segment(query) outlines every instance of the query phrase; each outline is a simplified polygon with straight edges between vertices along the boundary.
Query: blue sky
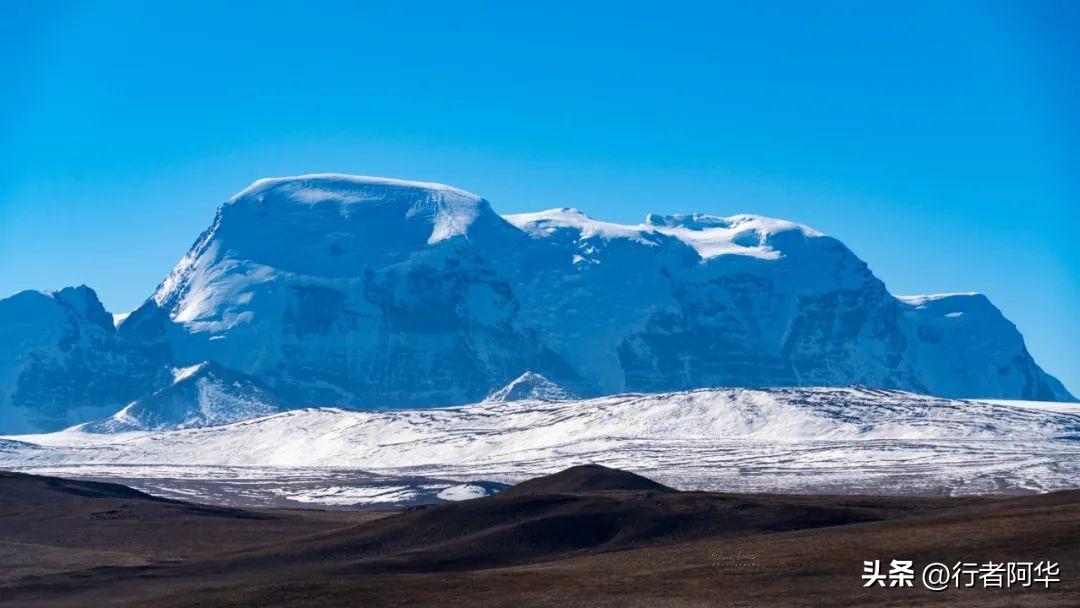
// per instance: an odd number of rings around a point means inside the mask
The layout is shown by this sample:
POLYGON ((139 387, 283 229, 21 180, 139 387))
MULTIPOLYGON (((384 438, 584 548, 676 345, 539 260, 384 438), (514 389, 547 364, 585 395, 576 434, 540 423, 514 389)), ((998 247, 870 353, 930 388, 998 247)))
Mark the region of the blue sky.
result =
POLYGON ((800 221, 845 241, 896 294, 984 291, 1022 330, 1037 361, 1080 393, 1080 220, 1080 4, 1074 2, 778 3, 752 8, 736 4, 631 3, 25 2, 0 3, 0 292, 88 283, 114 312, 131 309, 147 296, 209 223, 217 204, 258 177, 332 171, 447 182, 483 194, 503 213, 573 205, 598 218, 637 223, 649 212, 757 213, 800 221))

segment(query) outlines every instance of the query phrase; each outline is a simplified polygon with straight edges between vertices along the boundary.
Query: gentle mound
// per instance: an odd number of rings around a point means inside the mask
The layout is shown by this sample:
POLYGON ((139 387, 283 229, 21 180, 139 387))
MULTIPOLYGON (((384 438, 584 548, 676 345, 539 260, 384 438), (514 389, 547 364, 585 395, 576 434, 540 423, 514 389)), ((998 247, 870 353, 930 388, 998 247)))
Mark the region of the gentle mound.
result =
POLYGON ((514 486, 493 496, 412 510, 354 527, 231 557, 211 567, 220 571, 263 572, 300 563, 311 569, 331 568, 340 573, 463 571, 555 560, 573 556, 715 538, 727 538, 875 521, 909 514, 940 503, 923 499, 868 501, 863 498, 827 497, 763 496, 677 491, 630 472, 594 465, 582 465, 514 486))
POLYGON ((554 474, 528 480, 513 486, 501 492, 500 496, 509 497, 532 495, 572 494, 605 491, 668 492, 676 492, 676 490, 639 475, 630 472, 594 464, 574 466, 554 474))

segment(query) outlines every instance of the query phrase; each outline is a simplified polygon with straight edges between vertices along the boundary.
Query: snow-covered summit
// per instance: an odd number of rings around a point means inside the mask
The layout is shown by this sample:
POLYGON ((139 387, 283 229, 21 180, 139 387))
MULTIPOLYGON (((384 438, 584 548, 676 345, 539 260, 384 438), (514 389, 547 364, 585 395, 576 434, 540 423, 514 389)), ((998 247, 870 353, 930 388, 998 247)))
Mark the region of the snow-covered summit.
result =
POLYGON ((321 194, 342 199, 348 202, 362 202, 363 198, 355 195, 365 191, 369 192, 379 189, 396 189, 412 191, 432 191, 446 193, 446 195, 479 202, 482 198, 467 191, 440 183, 415 181, 390 178, 333 173, 321 173, 296 176, 264 178, 259 179, 229 199, 230 204, 241 200, 258 196, 276 188, 285 187, 294 192, 300 194, 295 197, 300 201, 312 202, 321 194), (354 193, 350 200, 350 192, 354 193))
POLYGON ((489 396, 485 402, 506 402, 526 400, 549 401, 557 401, 573 399, 577 396, 572 392, 560 386, 541 375, 531 371, 523 374, 489 396))
POLYGON ((212 362, 204 362, 190 367, 172 369, 173 379, 171 384, 145 397, 131 403, 109 418, 80 425, 75 429, 83 432, 98 433, 180 429, 222 425, 277 413, 286 409, 277 396, 255 379, 232 371, 212 362))
POLYGON ((239 212, 229 209, 237 206, 266 220, 276 216, 292 224, 313 219, 313 212, 337 217, 338 223, 369 238, 375 233, 359 223, 375 224, 369 228, 395 231, 383 236, 402 238, 415 238, 417 232, 426 232, 425 241, 430 244, 467 233, 470 226, 484 213, 492 213, 486 201, 469 192, 441 184, 335 174, 314 174, 294 177, 261 179, 231 198, 224 208, 224 213, 231 216, 239 212), (294 213, 300 206, 303 220, 294 213))
POLYGON ((43 317, 61 310, 93 325, 105 327, 112 325, 112 318, 101 303, 95 291, 86 285, 82 285, 75 287, 67 287, 54 291, 24 290, 2 300, 5 311, 15 320, 28 325, 38 321, 43 317))
POLYGON ((24 291, 0 300, 0 432, 27 432, 59 429, 75 423, 107 415, 150 389, 159 370, 153 356, 142 345, 129 343, 118 335, 112 319, 92 289, 84 285, 53 291, 24 291))

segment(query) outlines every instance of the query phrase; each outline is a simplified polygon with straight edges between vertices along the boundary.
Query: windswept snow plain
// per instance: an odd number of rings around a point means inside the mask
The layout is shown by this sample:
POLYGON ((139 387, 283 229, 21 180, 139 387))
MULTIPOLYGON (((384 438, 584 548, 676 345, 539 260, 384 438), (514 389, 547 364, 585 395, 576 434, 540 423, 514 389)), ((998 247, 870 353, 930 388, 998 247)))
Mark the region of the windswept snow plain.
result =
POLYGON ((48 474, 121 480, 155 493, 169 495, 174 488, 214 486, 207 499, 228 503, 230 492, 243 496, 242 504, 285 498, 295 502, 338 505, 371 503, 408 504, 412 495, 443 500, 477 495, 494 487, 466 483, 481 480, 508 483, 588 462, 636 471, 678 488, 734 491, 947 494, 1043 492, 1075 487, 1080 475, 1080 406, 1029 402, 977 402, 857 387, 853 388, 713 389, 657 394, 628 394, 587 400, 488 402, 448 408, 359 412, 328 408, 297 410, 227 425, 165 432, 94 434, 75 429, 49 434, 0 438, 0 468, 48 474))

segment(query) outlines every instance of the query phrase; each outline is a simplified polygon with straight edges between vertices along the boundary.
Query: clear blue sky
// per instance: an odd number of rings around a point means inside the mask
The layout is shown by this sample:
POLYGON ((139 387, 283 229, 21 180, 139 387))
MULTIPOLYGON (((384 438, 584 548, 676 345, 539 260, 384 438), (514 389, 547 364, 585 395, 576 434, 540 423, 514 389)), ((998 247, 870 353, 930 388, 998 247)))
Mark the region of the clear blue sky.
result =
POLYGON ((447 182, 485 195, 501 213, 572 205, 600 218, 636 223, 648 212, 755 213, 797 220, 844 240, 897 294, 983 291, 1019 326, 1037 360, 1080 395, 1080 83, 1080 2, 780 2, 764 8, 670 2, 561 3, 81 2, 7 0, 0 10, 0 294, 89 283, 114 312, 131 309, 147 296, 208 224, 218 203, 260 176, 335 171, 447 182))

